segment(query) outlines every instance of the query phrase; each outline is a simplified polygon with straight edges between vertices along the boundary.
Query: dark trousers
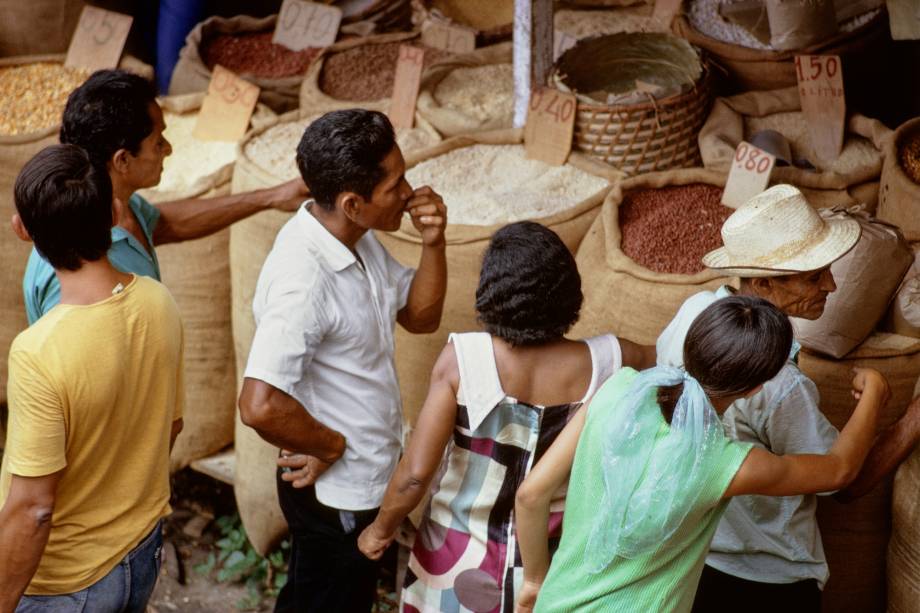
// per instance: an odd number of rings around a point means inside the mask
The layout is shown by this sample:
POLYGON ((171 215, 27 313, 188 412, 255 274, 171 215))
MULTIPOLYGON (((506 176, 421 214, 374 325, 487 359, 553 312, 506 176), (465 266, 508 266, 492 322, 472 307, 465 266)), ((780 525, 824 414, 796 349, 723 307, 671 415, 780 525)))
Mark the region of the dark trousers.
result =
POLYGON ((747 613, 818 613, 821 608, 821 592, 816 580, 812 579, 788 584, 774 584, 750 581, 724 573, 705 565, 694 602, 692 613, 734 613, 741 610, 747 613))
POLYGON ((379 563, 368 559, 357 548, 357 537, 376 517, 377 509, 355 512, 343 512, 324 505, 317 500, 314 487, 296 488, 281 480, 279 470, 277 483, 280 505, 291 531, 291 550, 287 582, 277 598, 275 613, 368 613, 375 602, 379 563))

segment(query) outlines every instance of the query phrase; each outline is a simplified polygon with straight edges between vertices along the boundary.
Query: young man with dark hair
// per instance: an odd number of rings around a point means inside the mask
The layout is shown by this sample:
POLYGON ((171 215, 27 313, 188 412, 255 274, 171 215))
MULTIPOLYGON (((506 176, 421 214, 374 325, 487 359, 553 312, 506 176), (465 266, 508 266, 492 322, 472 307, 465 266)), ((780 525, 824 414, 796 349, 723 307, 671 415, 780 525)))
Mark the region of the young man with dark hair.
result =
POLYGON ((14 194, 20 225, 53 268, 60 284, 60 305, 14 339, 9 356, 9 429, 0 477, 0 613, 40 611, 143 611, 156 583, 160 561, 161 519, 169 513, 168 451, 183 425, 182 329, 177 307, 166 288, 153 279, 116 270, 107 257, 115 212, 109 175, 75 145, 54 145, 43 150, 25 165, 15 183, 14 194))
POLYGON ((239 402, 242 420, 269 442, 285 450, 278 465, 295 471, 279 475, 278 488, 280 503, 293 535, 288 583, 278 598, 276 611, 370 611, 375 597, 377 565, 357 550, 357 536, 373 520, 401 450, 401 404, 393 356, 395 323, 414 333, 434 332, 439 326, 446 287, 445 228, 447 207, 430 187, 411 188, 404 176, 405 164, 389 120, 380 112, 348 110, 325 114, 307 127, 297 151, 298 167, 313 196, 281 230, 259 276, 253 306, 257 326, 239 402), (402 267, 368 230, 391 231, 398 229, 404 214, 409 215, 423 242, 417 271, 402 267))
MULTIPOLYGON (((118 70, 103 70, 95 73, 82 85, 72 92, 65 107, 60 135, 61 142, 78 145, 88 152, 93 161, 109 171, 115 199, 121 204, 117 208, 109 259, 118 270, 161 279, 154 246, 199 238, 220 230, 240 219, 269 208, 293 212, 303 200, 307 192, 301 180, 294 180, 272 188, 224 197, 186 199, 152 205, 135 192, 140 189, 153 187, 159 182, 164 160, 171 152, 171 146, 163 136, 165 125, 162 111, 156 101, 154 88, 150 82, 136 75, 118 70)), ((59 302, 60 288, 53 267, 37 250, 32 250, 24 276, 23 288, 28 320, 32 324, 59 302)), ((24 241, 28 235, 14 218, 14 229, 24 241)))

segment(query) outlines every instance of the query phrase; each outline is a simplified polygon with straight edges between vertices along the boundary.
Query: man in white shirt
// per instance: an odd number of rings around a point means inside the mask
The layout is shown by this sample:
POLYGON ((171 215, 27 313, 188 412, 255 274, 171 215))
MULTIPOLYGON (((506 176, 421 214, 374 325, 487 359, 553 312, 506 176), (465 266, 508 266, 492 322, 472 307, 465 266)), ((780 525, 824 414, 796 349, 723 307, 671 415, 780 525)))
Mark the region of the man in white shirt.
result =
POLYGON ((282 470, 297 469, 278 476, 279 499, 293 536, 288 582, 279 596, 275 611, 370 611, 376 594, 377 565, 357 550, 357 536, 373 519, 401 452, 401 403, 393 356, 395 323, 416 334, 438 329, 446 287, 445 229, 447 207, 430 187, 412 188, 404 178, 405 164, 389 120, 381 113, 361 109, 330 112, 308 126, 297 149, 297 164, 314 200, 307 202, 281 230, 259 276, 253 306, 257 326, 239 402, 242 420, 269 442, 285 450, 278 462, 282 470), (402 267, 367 230, 396 231, 404 214, 408 214, 422 238, 422 254, 417 271, 402 267))
MULTIPOLYGON (((694 613, 717 613, 733 611, 820 612, 821 590, 829 575, 815 514, 817 503, 816 496, 769 497, 765 496, 742 496, 731 499, 714 537, 694 602, 694 613)), ((704 256, 705 265, 742 278, 739 293, 765 298, 790 316, 816 320, 823 312, 828 294, 836 289, 829 266, 856 245, 860 235, 859 224, 851 220, 822 220, 796 188, 779 184, 745 203, 723 224, 722 235, 725 246, 704 256)), ((727 434, 736 440, 750 442, 778 454, 828 452, 839 434, 820 411, 817 386, 797 368, 798 343, 794 343, 790 358, 785 367, 755 395, 735 402, 721 417, 727 434)), ((880 436, 856 480, 838 496, 845 501, 865 494, 904 460, 920 438, 920 403, 915 401, 904 417, 880 436)), ((714 292, 702 292, 689 298, 657 340, 658 364, 683 365, 683 342, 692 320, 711 303, 735 291, 725 285, 714 292)))

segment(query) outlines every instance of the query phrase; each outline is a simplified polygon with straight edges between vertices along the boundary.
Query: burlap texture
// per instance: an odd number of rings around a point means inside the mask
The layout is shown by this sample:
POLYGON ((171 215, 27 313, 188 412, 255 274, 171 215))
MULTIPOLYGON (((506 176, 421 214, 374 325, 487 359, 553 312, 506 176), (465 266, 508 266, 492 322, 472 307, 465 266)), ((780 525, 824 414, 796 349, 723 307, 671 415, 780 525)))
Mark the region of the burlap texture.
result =
POLYGON ((912 181, 901 166, 898 151, 908 137, 920 130, 920 118, 915 118, 901 125, 884 143, 884 160, 881 177, 878 211, 879 218, 899 226, 907 239, 911 241, 920 240, 920 185, 912 181))

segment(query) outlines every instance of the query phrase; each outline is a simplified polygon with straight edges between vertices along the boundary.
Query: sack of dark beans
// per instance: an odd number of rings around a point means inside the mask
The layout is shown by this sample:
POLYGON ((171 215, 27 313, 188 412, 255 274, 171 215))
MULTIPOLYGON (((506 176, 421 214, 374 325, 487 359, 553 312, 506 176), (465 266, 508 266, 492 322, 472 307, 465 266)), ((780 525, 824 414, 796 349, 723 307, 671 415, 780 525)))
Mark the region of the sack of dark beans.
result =
POLYGON ((576 336, 589 336, 607 330, 640 343, 652 344, 686 299, 699 291, 710 290, 735 280, 704 268, 700 260, 705 253, 721 245, 721 224, 733 211, 719 203, 725 180, 725 174, 703 169, 682 169, 646 174, 630 178, 614 186, 577 252, 576 260, 583 279, 584 301, 581 318, 571 333, 576 336))

